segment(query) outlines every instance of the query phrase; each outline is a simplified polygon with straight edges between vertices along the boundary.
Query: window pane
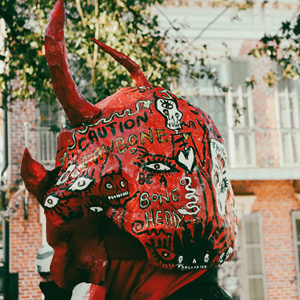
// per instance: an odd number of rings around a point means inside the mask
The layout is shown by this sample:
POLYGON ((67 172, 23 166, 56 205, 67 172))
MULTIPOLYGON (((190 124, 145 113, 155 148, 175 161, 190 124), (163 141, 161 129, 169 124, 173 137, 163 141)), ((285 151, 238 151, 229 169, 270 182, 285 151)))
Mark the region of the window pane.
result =
POLYGON ((0 266, 3 266, 4 260, 4 248, 3 231, 3 220, 1 216, 0 218, 0 266))
POLYGON ((296 82, 296 86, 298 99, 298 113, 299 123, 300 121, 300 82, 299 78, 296 82))
POLYGON ((246 86, 244 82, 245 78, 249 76, 249 69, 247 61, 231 61, 231 81, 230 83, 232 84, 233 90, 237 90, 240 85, 242 86, 243 90, 245 90, 246 86))
POLYGON ((300 241, 300 219, 297 219, 296 222, 296 229, 297 237, 297 241, 300 241))
POLYGON ((262 274, 261 252, 261 249, 259 248, 250 248, 248 249, 247 250, 247 257, 248 273, 249 275, 262 274))
POLYGON ((264 294, 264 288, 263 279, 261 278, 252 278, 254 279, 249 279, 249 286, 250 300, 263 300, 265 299, 264 294))
POLYGON ((258 218, 257 217, 253 217, 250 219, 245 220, 246 240, 246 244, 259 244, 260 242, 260 235, 258 218))

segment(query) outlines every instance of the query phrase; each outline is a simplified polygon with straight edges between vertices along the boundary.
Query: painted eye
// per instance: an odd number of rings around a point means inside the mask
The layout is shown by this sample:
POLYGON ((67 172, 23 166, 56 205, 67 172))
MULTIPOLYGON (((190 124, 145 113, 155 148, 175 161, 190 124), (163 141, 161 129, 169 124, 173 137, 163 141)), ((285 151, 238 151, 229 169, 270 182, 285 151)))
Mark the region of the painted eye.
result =
POLYGON ((45 207, 52 208, 57 205, 57 204, 59 200, 60 199, 51 195, 47 197, 44 204, 45 207))
POLYGON ((126 186, 124 181, 122 181, 124 180, 120 181, 120 185, 122 188, 126 188, 124 187, 126 186))
POLYGON ((83 190, 89 186, 92 181, 93 183, 93 179, 88 178, 84 177, 79 177, 69 188, 69 190, 74 191, 79 190, 79 191, 83 190))
POLYGON ((90 207, 90 211, 91 210, 94 212, 98 213, 103 211, 104 210, 100 207, 90 207))
POLYGON ((110 183, 106 183, 105 186, 106 189, 110 190, 114 188, 112 184, 110 183))
POLYGON ((75 168, 75 165, 70 165, 67 169, 65 173, 62 174, 55 185, 57 186, 66 182, 71 174, 75 168))
POLYGON ((169 171, 171 170, 170 167, 169 167, 166 165, 162 163, 158 162, 155 163, 147 164, 146 167, 153 170, 158 171, 169 171))
POLYGON ((133 163, 136 165, 140 167, 144 171, 154 175, 154 174, 169 175, 176 172, 180 172, 179 171, 171 158, 160 155, 156 155, 146 154, 142 153, 144 157, 139 157, 139 161, 133 163))
POLYGON ((168 249, 164 248, 155 248, 154 250, 156 251, 158 255, 164 259, 166 261, 172 261, 176 256, 176 254, 172 251, 168 249))

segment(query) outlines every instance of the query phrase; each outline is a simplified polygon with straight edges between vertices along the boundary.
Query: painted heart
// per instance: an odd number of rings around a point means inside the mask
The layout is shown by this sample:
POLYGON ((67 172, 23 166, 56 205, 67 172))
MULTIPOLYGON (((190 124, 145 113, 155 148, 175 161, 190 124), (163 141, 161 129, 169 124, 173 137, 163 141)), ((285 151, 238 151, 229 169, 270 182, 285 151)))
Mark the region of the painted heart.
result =
POLYGON ((193 148, 191 147, 190 147, 182 151, 181 149, 177 154, 176 158, 176 162, 183 168, 190 172, 192 171, 195 165, 195 152, 193 148))

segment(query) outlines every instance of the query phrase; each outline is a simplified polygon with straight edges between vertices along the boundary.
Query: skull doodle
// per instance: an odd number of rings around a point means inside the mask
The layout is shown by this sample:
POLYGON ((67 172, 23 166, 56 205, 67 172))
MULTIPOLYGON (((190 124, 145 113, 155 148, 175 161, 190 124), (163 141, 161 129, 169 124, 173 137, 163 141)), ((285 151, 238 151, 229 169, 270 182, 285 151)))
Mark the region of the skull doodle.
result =
POLYGON ((105 236, 112 236, 110 229, 115 223, 124 235, 146 252, 149 262, 163 268, 184 270, 209 268, 232 256, 235 240, 236 218, 232 191, 228 179, 220 197, 218 183, 214 180, 215 156, 214 145, 222 145, 222 138, 209 116, 192 104, 161 87, 152 87, 139 68, 131 59, 94 39, 101 49, 108 53, 127 69, 137 83, 137 88, 124 88, 95 105, 88 102, 79 91, 71 76, 67 61, 63 29, 65 17, 63 0, 57 1, 45 34, 45 50, 56 96, 65 111, 70 125, 63 129, 58 138, 56 169, 48 171, 30 156, 29 151, 25 150, 22 163, 21 174, 27 188, 38 200, 44 209, 47 221, 47 240, 55 251, 51 267, 52 279, 61 286, 68 287, 81 282, 100 284, 104 279, 109 260, 105 236), (220 258, 226 251, 226 256, 220 258))
MULTIPOLYGON (((182 114, 178 109, 177 103, 175 98, 170 95, 170 93, 166 92, 167 98, 165 95, 161 98, 157 97, 156 101, 155 102, 156 109, 165 117, 166 121, 166 127, 169 129, 173 130, 177 130, 182 128, 180 121, 181 120, 183 115, 182 114)), ((156 98, 156 96, 154 93, 154 97, 156 98)))
POLYGON ((109 155, 103 164, 102 169, 100 174, 101 178, 99 189, 100 195, 103 200, 109 201, 113 201, 117 200, 118 204, 123 199, 129 195, 128 187, 128 183, 122 175, 121 163, 117 156, 113 155, 109 155))

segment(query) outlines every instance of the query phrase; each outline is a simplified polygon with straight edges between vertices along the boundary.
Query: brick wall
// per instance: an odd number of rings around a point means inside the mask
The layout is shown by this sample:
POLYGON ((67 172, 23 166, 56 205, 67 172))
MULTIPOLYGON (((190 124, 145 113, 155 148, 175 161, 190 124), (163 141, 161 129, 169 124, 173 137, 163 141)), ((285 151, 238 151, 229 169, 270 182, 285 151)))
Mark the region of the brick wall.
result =
MULTIPOLYGON (((252 194, 256 195, 256 199, 252 207, 252 212, 260 212, 262 217, 266 280, 267 300, 273 300, 279 299, 284 300, 298 299, 297 292, 295 257, 293 246, 292 221, 291 211, 300 209, 300 205, 294 193, 299 190, 299 181, 285 180, 245 180, 243 181, 233 181, 233 187, 235 194, 239 195, 252 194)), ((253 95, 254 127, 256 138, 256 148, 257 168, 276 167, 280 167, 279 144, 278 126, 277 121, 276 103, 274 95, 274 89, 267 86, 263 79, 266 73, 271 70, 272 64, 268 58, 264 57, 257 59, 248 56, 249 51, 256 45, 257 41, 251 40, 245 40, 239 55, 250 61, 251 74, 255 76, 256 84, 253 90, 253 95)))
POLYGON ((267 298, 269 300, 275 300, 277 299, 284 300, 298 299, 297 290, 295 259, 293 247, 292 224, 291 211, 300 209, 300 205, 295 196, 295 183, 291 180, 272 180, 264 181, 260 180, 256 181, 232 181, 235 194, 253 194, 257 196, 252 208, 253 212, 260 212, 262 216, 265 263, 267 298))
MULTIPOLYGON (((40 219, 39 205, 35 197, 29 196, 28 203, 28 220, 24 219, 23 194, 16 198, 12 197, 10 202, 19 202, 18 210, 13 214, 10 220, 10 272, 19 274, 19 300, 28 299, 32 300, 41 299, 41 293, 39 289, 39 282, 42 280, 36 270, 35 263, 35 258, 38 250, 41 244, 42 229, 40 219)), ((30 101, 24 102, 16 102, 13 106, 13 112, 10 113, 10 122, 9 131, 10 149, 9 153, 10 157, 11 175, 11 184, 17 188, 19 187, 21 181, 20 172, 21 161, 25 146, 24 137, 25 133, 24 122, 30 122, 30 127, 34 126, 36 113, 34 103, 30 101)), ((34 158, 36 158, 36 139, 33 131, 29 131, 28 140, 29 149, 34 158)))
MULTIPOLYGON (((300 182, 276 180, 266 180, 264 181, 234 181, 233 186, 236 194, 253 194, 257 196, 252 208, 254 212, 261 212, 263 224, 263 232, 267 293, 268 300, 274 300, 278 299, 285 300, 297 299, 297 288, 295 279, 296 275, 293 246, 291 210, 300 210, 300 206, 294 195, 295 190, 300 191, 300 182)), ((10 250, 10 272, 19 272, 19 299, 42 299, 38 286, 41 279, 35 269, 35 257, 38 249, 41 245, 41 225, 39 221, 39 204, 30 196, 29 201, 29 213, 28 220, 24 220, 23 208, 22 203, 11 219, 10 250)), ((257 85, 253 91, 253 96, 255 117, 257 161, 259 167, 279 167, 279 149, 275 107, 274 90, 269 88, 264 85, 262 77, 271 66, 270 62, 264 58, 257 60, 250 58, 252 74, 256 76, 257 85)), ((13 106, 14 112, 10 114, 10 158, 12 183, 19 185, 20 181, 20 167, 21 159, 24 148, 24 122, 35 121, 35 108, 32 102, 28 101, 24 103, 18 102, 13 106)), ((241 50, 241 56, 249 58, 247 54, 256 42, 251 40, 246 40, 241 50)), ((33 157, 36 157, 36 138, 33 131, 29 136, 29 147, 33 157)))

